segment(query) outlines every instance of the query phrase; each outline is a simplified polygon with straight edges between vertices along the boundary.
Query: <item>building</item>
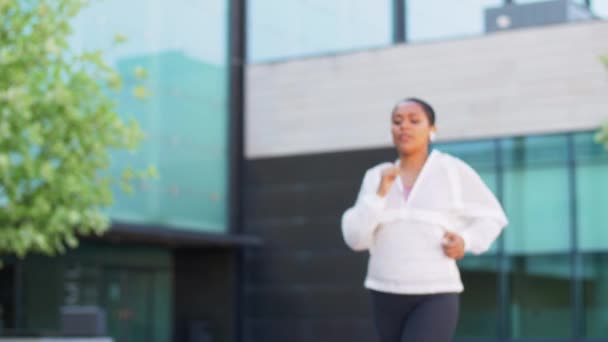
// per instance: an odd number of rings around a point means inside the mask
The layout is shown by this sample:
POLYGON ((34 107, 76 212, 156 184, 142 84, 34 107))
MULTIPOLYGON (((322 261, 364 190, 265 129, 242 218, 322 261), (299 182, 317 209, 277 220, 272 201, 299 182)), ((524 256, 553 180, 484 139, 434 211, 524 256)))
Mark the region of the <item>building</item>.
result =
POLYGON ((608 74, 599 59, 608 49, 608 25, 599 18, 606 16, 607 2, 463 1, 395 1, 394 38, 383 23, 391 22, 391 2, 301 2, 274 8, 285 17, 256 26, 256 20, 269 17, 259 3, 252 2, 252 25, 246 86, 246 193, 245 232, 263 237, 265 248, 247 250, 245 262, 245 341, 374 341, 368 295, 362 288, 367 254, 350 252, 344 245, 338 228, 342 211, 353 204, 365 169, 376 163, 396 158, 388 136, 392 106, 403 97, 418 96, 433 104, 438 115, 438 148, 463 158, 477 170, 502 201, 511 223, 489 253, 460 261, 465 287, 458 333, 458 341, 575 341, 608 339, 608 303, 605 292, 608 269, 605 201, 608 188, 608 154, 593 141, 593 133, 608 116, 608 74))
POLYGON ((232 341, 238 338, 238 264, 240 251, 245 246, 259 244, 258 239, 240 233, 232 228, 230 208, 229 107, 230 67, 228 61, 228 1, 139 1, 112 1, 93 2, 74 19, 71 45, 78 50, 104 49, 107 63, 117 68, 123 79, 123 90, 115 94, 119 113, 127 119, 137 119, 147 136, 136 153, 114 152, 111 171, 118 175, 128 165, 140 170, 152 165, 158 170, 159 178, 135 184, 135 194, 127 195, 116 186, 113 205, 107 212, 113 220, 112 229, 103 237, 83 239, 79 247, 55 258, 32 255, 22 260, 7 257, 0 273, 0 335, 63 335, 70 332, 61 325, 64 309, 71 307, 101 308, 105 311, 106 331, 116 341, 195 341, 212 337, 214 341, 232 341), (133 96, 134 88, 142 83, 151 95, 143 102, 133 96), (127 44, 112 45, 116 34, 127 37, 127 44), (135 76, 142 68, 148 75, 143 81, 135 76))
POLYGON ((433 104, 438 114, 439 148, 463 158, 478 171, 504 205, 511 222, 499 241, 483 256, 465 258, 460 264, 465 285, 457 341, 598 341, 608 339, 608 239, 605 203, 608 199, 608 154, 593 141, 594 132, 608 116, 608 76, 599 58, 608 51, 608 1, 532 1, 488 0, 470 1, 386 0, 231 1, 225 0, 123 2, 112 0, 89 7, 76 22, 75 44, 87 48, 104 46, 118 30, 132 41, 108 55, 125 78, 125 93, 119 94, 121 113, 136 115, 149 137, 136 156, 114 155, 117 165, 158 165, 161 179, 141 184, 133 197, 119 195, 109 213, 114 219, 113 229, 102 238, 85 240, 79 248, 55 259, 32 256, 22 261, 9 259, 0 274, 0 320, 5 331, 58 332, 62 306, 91 305, 106 309, 109 333, 118 341, 204 341, 208 335, 215 341, 375 341, 368 296, 362 285, 368 256, 348 250, 342 240, 339 224, 341 213, 354 202, 365 168, 396 156, 387 136, 391 106, 404 97, 419 96, 433 104), (135 81, 131 74, 138 65, 149 71, 146 85, 154 95, 144 103, 134 102, 129 95, 135 81))

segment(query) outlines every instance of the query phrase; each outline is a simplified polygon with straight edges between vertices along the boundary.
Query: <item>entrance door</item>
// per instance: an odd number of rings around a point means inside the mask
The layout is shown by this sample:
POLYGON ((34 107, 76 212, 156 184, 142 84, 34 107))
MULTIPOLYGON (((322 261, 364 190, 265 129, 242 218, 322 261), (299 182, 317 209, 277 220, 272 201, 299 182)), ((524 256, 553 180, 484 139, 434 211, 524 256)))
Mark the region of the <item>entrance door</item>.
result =
POLYGON ((154 335, 153 292, 154 280, 152 271, 130 269, 107 269, 104 273, 103 300, 106 309, 108 333, 118 342, 146 342, 155 340, 154 335))

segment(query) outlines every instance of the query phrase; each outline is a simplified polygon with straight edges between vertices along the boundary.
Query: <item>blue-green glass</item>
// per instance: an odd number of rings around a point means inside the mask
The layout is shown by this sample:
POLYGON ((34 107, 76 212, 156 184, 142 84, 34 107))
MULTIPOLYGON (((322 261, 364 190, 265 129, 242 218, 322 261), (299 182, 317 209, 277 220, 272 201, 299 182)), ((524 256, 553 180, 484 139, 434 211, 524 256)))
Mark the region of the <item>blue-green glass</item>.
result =
POLYGON ((457 1, 435 0, 408 0, 406 3, 406 28, 407 40, 410 42, 433 41, 456 38, 482 35, 485 31, 485 10, 488 8, 498 7, 503 4, 503 0, 463 0, 457 1))
POLYGON ((570 247, 569 212, 570 198, 568 184, 567 153, 567 142, 565 136, 541 136, 509 139, 502 141, 504 172, 504 205, 510 223, 505 232, 505 248, 507 253, 512 254, 531 255, 545 253, 567 253, 570 247))
POLYGON ((131 223, 152 224, 203 231, 225 232, 227 221, 228 151, 228 112, 227 17, 228 5, 226 0, 162 1, 135 0, 131 1, 106 0, 92 3, 74 22, 75 30, 74 44, 84 49, 105 48, 111 46, 115 34, 125 35, 128 40, 125 44, 109 49, 106 55, 108 62, 119 70, 124 82, 123 90, 116 96, 119 112, 123 117, 137 119, 145 132, 146 139, 135 153, 113 153, 111 172, 118 176, 127 165, 140 170, 152 165, 156 167, 160 178, 135 184, 135 194, 131 196, 122 192, 117 185, 113 190, 115 202, 109 211, 111 218, 131 223), (151 95, 143 102, 134 96, 134 87, 143 84, 151 95), (138 79, 135 72, 139 67, 147 71, 147 78, 138 79))
POLYGON ((511 224, 505 231, 505 251, 509 256, 510 288, 511 292, 509 309, 510 333, 514 338, 527 337, 569 337, 571 332, 570 280, 571 268, 569 255, 570 247, 570 213, 569 209, 570 197, 568 184, 567 139, 565 135, 550 135, 508 139, 501 141, 504 170, 504 205, 511 224))
POLYGON ((584 298, 585 336, 596 338, 608 338, 608 291, 608 238, 608 211, 605 206, 608 201, 608 152, 600 145, 593 141, 594 133, 580 133, 575 136, 577 200, 578 249, 583 253, 583 273, 582 271, 584 298))
POLYGON ((171 254, 169 250, 157 247, 143 246, 117 247, 94 243, 85 243, 78 248, 53 259, 35 255, 26 258, 24 262, 24 298, 25 330, 36 332, 46 331, 55 332, 60 330, 58 314, 62 306, 98 306, 106 311, 106 321, 109 335, 117 341, 149 342, 167 342, 171 340, 172 323, 168 314, 172 306, 170 278, 171 274, 171 254))
POLYGON ((583 286, 584 296, 583 301, 584 305, 585 331, 585 336, 595 338, 608 338, 608 291, 605 290, 608 288, 608 253, 588 253, 583 256, 583 286))
POLYGON ((608 152, 593 140, 593 132, 575 135, 576 175, 577 192, 576 190, 578 238, 579 249, 584 252, 608 252, 608 229, 604 229, 608 220, 608 210, 605 209, 608 202, 608 152))
POLYGON ((491 338, 497 336, 498 302, 498 287, 497 260, 495 255, 486 255, 478 256, 468 255, 462 260, 458 262, 461 272, 461 276, 465 289, 461 296, 461 312, 456 335, 459 337, 482 337, 491 338))
POLYGON ((389 45, 392 40, 392 0, 318 0, 296 1, 266 0, 248 0, 248 60, 252 63, 314 55, 320 55, 389 45))
POLYGON ((571 324, 570 281, 571 272, 569 255, 562 254, 555 255, 517 256, 509 258, 510 268, 510 288, 511 292, 509 305, 510 325, 509 333, 512 338, 547 338, 551 337, 562 338, 570 337, 572 332, 571 324))

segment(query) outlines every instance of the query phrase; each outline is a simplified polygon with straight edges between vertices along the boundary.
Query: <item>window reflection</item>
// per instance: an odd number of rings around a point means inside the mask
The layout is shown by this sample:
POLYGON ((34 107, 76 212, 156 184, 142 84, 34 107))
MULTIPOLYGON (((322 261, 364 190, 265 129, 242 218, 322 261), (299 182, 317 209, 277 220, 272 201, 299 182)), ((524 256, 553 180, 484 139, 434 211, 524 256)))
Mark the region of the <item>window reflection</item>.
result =
POLYGON ((372 47, 390 45, 392 38, 392 0, 306 0, 289 1, 273 0, 253 0, 248 2, 248 59, 252 63, 298 57, 356 50, 372 47))
POLYGON ((408 0, 406 3, 406 33, 408 41, 413 42, 429 41, 470 36, 480 35, 485 32, 485 9, 494 7, 498 7, 503 4, 503 0, 464 0, 456 1, 434 0, 408 0))
POLYGON ((113 190, 114 204, 108 212, 113 219, 131 223, 156 224, 198 230, 222 232, 226 229, 226 208, 228 128, 228 107, 227 20, 228 2, 224 0, 130 1, 108 0, 91 2, 74 21, 74 36, 71 43, 77 49, 91 50, 100 48, 106 50, 107 62, 118 70, 123 79, 123 90, 115 95, 118 103, 118 113, 126 118, 138 120, 147 137, 135 153, 121 152, 112 154, 111 172, 120 177, 122 170, 130 166, 138 170, 144 170, 151 165, 155 165, 161 178, 135 184, 134 196, 126 195, 117 185, 113 190), (133 97, 134 88, 142 83, 151 95, 144 102, 133 97), (110 48, 117 33, 128 38, 125 44, 110 48), (144 81, 136 78, 136 70, 142 68, 148 73, 144 81))

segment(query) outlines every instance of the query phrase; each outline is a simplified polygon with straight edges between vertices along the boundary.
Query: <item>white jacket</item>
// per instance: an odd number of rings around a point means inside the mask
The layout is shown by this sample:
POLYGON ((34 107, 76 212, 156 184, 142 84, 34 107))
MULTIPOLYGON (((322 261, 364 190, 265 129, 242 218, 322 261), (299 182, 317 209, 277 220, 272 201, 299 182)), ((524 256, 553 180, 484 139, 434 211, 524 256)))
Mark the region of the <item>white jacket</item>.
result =
POLYGON ((461 160, 433 149, 422 168, 406 201, 401 180, 398 176, 385 198, 377 195, 382 170, 393 165, 389 163, 380 164, 366 171, 358 197, 354 206, 345 212, 342 218, 342 232, 346 244, 355 251, 369 250, 370 255, 365 287, 378 291, 401 294, 426 294, 464 291, 456 261, 444 255, 441 242, 446 231, 454 232, 462 236, 465 242, 465 249, 475 254, 485 252, 508 223, 507 219, 498 201, 474 170, 461 160))

